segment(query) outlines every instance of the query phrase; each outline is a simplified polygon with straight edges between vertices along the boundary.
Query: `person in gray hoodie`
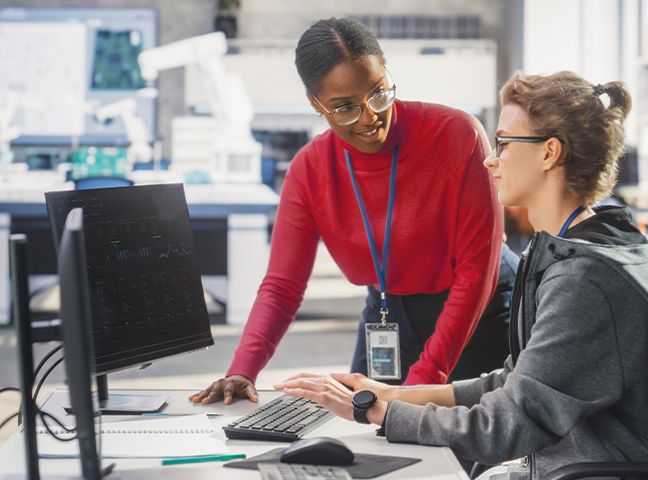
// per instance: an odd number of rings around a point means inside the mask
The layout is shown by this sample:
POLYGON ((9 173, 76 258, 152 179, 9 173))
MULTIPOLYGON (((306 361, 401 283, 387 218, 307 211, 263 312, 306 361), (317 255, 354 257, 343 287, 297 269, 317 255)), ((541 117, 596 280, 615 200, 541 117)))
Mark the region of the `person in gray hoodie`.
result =
POLYGON ((287 393, 315 400, 337 415, 353 420, 358 408, 359 390, 375 394, 363 393, 366 421, 380 425, 388 441, 450 446, 458 455, 490 465, 524 456, 532 478, 537 478, 562 466, 579 462, 648 460, 648 242, 625 207, 593 206, 611 194, 624 141, 623 122, 632 106, 627 88, 618 81, 596 86, 568 71, 548 76, 514 75, 501 90, 502 109, 493 151, 483 163, 492 171, 500 203, 526 207, 535 233, 520 263, 516 277, 511 310, 511 354, 502 368, 477 378, 442 386, 392 387, 356 375, 338 374, 323 376, 300 374, 275 386, 287 393))

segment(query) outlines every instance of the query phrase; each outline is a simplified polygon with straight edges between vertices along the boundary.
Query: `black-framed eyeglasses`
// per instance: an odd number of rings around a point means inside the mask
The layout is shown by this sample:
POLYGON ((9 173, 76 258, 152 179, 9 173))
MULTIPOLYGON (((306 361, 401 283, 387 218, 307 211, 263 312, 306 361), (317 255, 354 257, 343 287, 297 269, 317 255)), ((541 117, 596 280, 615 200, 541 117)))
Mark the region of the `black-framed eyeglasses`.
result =
POLYGON ((361 117, 364 107, 367 106, 375 113, 383 112, 393 105, 395 98, 395 93, 396 87, 389 73, 385 68, 385 70, 393 86, 386 90, 377 93, 370 98, 366 103, 362 104, 345 105, 331 111, 325 108, 313 93, 311 95, 323 109, 327 113, 331 116, 336 123, 342 126, 350 125, 355 122, 361 117))
POLYGON ((495 144, 496 156, 498 157, 501 155, 503 148, 507 144, 511 142, 536 143, 546 141, 554 137, 524 136, 499 136, 495 135, 495 144))

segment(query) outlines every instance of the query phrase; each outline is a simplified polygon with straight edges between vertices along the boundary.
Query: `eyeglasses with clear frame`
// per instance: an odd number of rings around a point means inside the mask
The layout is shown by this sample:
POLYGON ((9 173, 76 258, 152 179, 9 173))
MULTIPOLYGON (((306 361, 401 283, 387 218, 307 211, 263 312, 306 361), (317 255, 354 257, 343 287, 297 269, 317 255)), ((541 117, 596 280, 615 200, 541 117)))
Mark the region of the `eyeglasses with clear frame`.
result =
POLYGON ((553 137, 526 136, 499 136, 495 135, 495 144, 496 156, 499 158, 505 145, 511 142, 536 143, 546 141, 553 137))
POLYGON ((395 94, 396 86, 387 70, 385 69, 389 81, 392 85, 389 89, 379 92, 374 95, 364 104, 358 104, 346 105, 330 111, 324 107, 317 97, 313 93, 311 95, 327 114, 328 113, 338 125, 344 126, 349 125, 357 121, 361 116, 365 106, 369 107, 374 113, 380 113, 392 106, 395 100, 395 94))

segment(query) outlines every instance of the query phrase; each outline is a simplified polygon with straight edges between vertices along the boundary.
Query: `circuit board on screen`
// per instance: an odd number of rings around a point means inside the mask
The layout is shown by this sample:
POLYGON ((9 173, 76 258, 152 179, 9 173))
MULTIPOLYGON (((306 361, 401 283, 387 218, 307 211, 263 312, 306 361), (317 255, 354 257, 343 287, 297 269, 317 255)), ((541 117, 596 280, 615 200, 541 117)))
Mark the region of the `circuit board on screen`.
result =
POLYGON ((108 30, 97 30, 95 40, 95 46, 93 66, 92 89, 99 90, 132 90, 146 87, 146 82, 142 79, 138 62, 138 57, 142 50, 142 33, 137 30, 114 31, 108 30))

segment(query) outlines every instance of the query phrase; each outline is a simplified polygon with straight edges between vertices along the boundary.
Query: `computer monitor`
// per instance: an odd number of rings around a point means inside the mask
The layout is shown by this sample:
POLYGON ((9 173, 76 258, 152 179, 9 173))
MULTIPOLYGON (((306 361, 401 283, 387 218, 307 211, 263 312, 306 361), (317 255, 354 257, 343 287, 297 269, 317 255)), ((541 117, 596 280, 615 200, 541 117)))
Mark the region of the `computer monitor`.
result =
POLYGON ((119 116, 106 123, 97 122, 91 110, 125 99, 134 99, 137 104, 137 115, 143 119, 152 138, 156 130, 156 99, 142 94, 146 81, 142 79, 137 58, 142 51, 157 46, 157 10, 153 8, 11 8, 0 8, 0 72, 0 111, 7 106, 9 90, 41 103, 38 109, 32 101, 16 111, 11 126, 21 127, 21 135, 11 143, 25 145, 64 145, 121 146, 129 143, 124 122, 119 116))
POLYGON ((95 358, 102 412, 107 413, 127 408, 137 412, 155 411, 161 407, 165 399, 138 396, 133 398, 113 395, 107 398, 106 374, 131 367, 146 366, 157 360, 206 348, 213 343, 184 191, 182 183, 50 192, 44 194, 57 250, 67 214, 75 207, 83 207, 84 228, 95 358), (155 405, 140 405, 150 399, 155 405))
POLYGON ((23 435, 25 442, 25 455, 28 480, 40 480, 36 431, 36 408, 33 400, 34 370, 32 345, 31 318, 29 306, 29 293, 26 249, 27 245, 27 236, 23 234, 12 234, 9 238, 9 255, 13 317, 16 331, 21 397, 21 411, 23 418, 23 435))
POLYGON ((61 303, 60 307, 61 327, 70 399, 76 422, 76 428, 83 478, 87 480, 101 480, 100 437, 95 436, 100 428, 95 429, 95 420, 100 427, 100 412, 96 399, 92 395, 92 385, 95 373, 88 282, 88 272, 85 248, 83 225, 83 208, 74 208, 67 216, 63 229, 58 258, 61 303))

